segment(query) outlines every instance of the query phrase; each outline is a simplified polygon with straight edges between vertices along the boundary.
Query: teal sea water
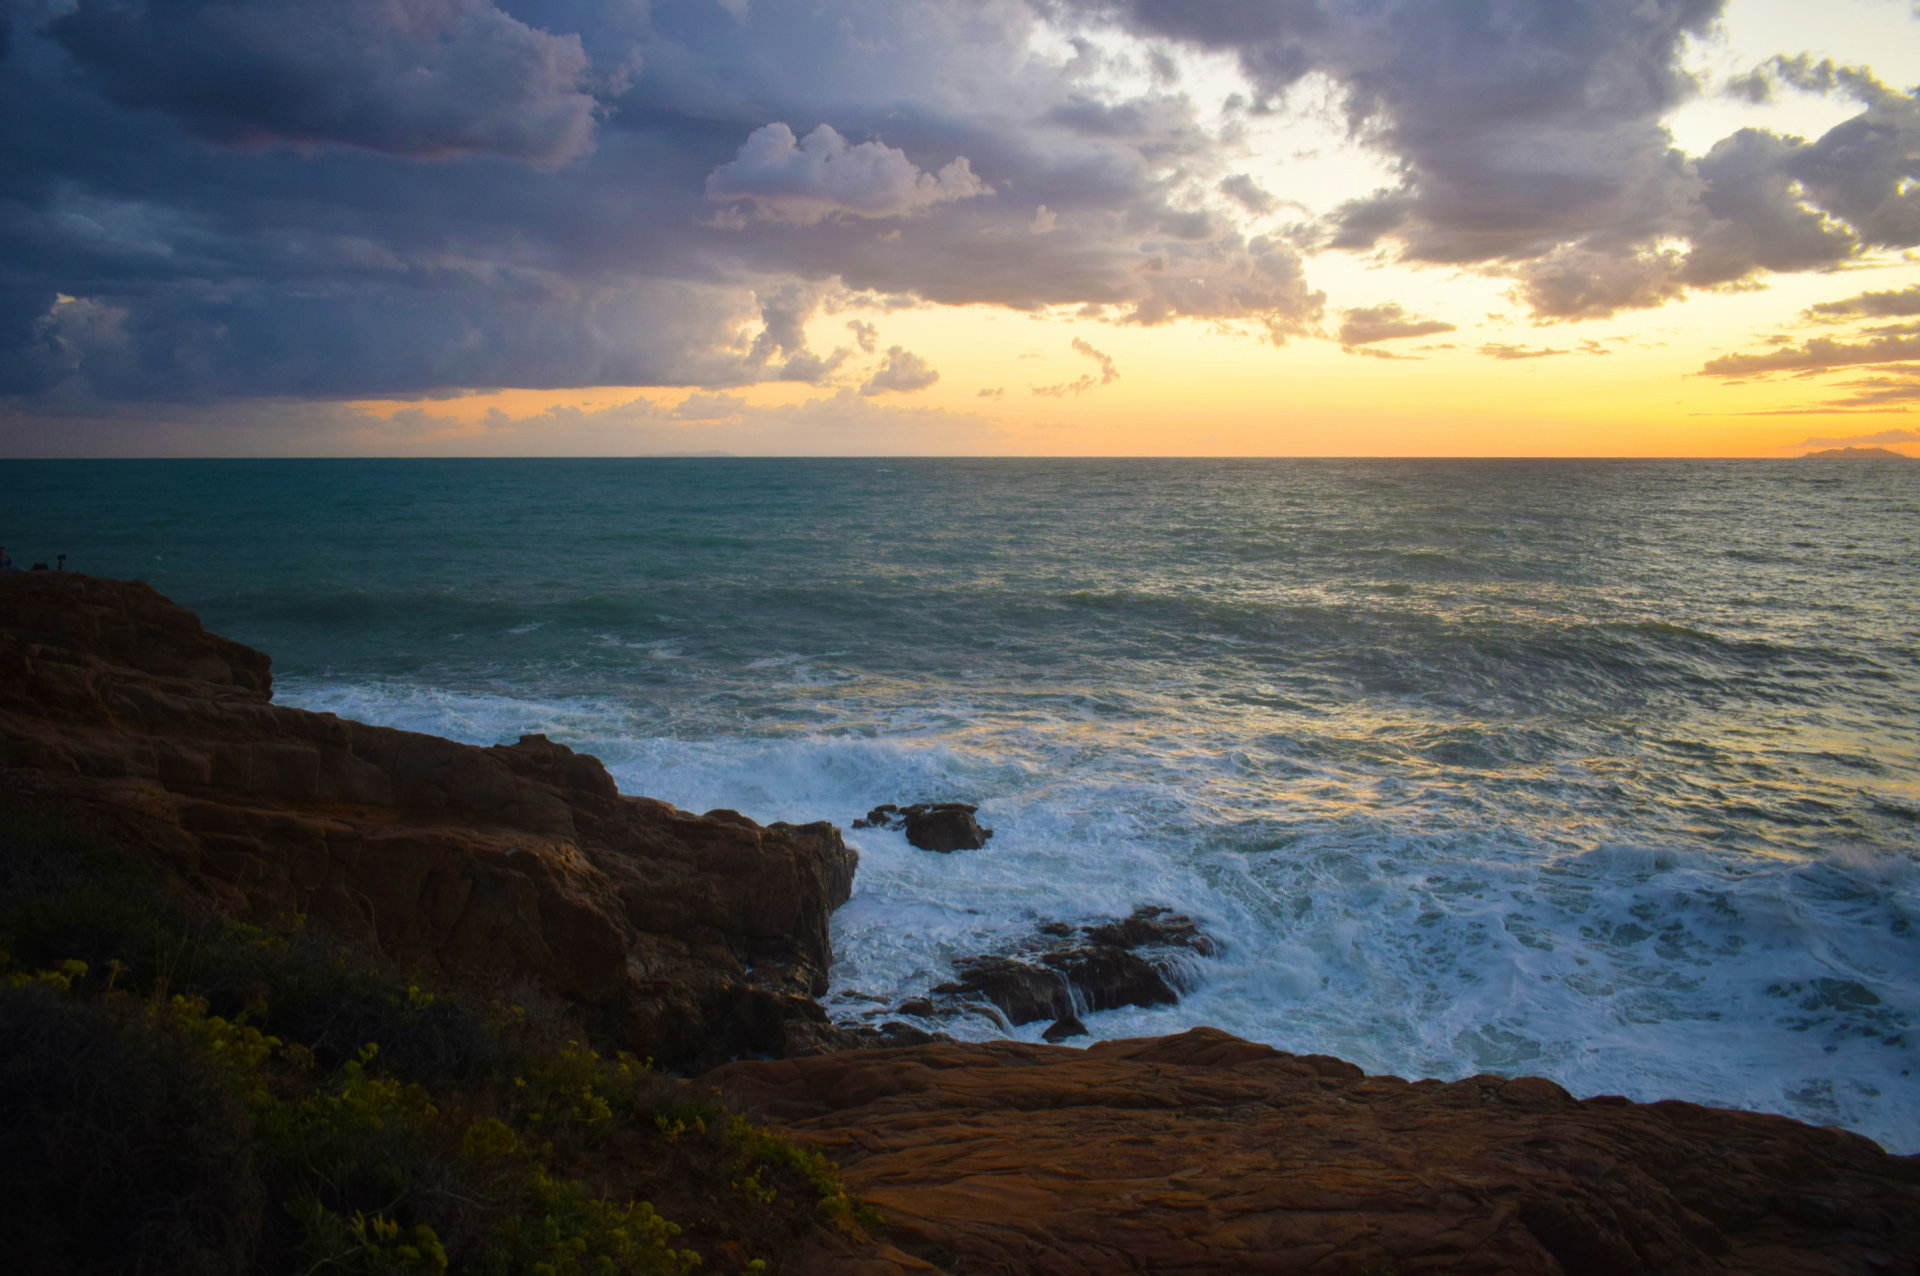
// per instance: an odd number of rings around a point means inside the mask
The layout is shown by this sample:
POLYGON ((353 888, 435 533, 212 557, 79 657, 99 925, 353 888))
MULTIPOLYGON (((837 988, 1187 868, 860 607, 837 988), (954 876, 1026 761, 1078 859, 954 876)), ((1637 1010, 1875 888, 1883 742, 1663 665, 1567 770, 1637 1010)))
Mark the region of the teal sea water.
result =
MULTIPOLYGON (((945 857, 911 850, 898 833, 848 831, 863 858, 854 898, 836 917, 832 1012, 856 1020, 926 991, 962 956, 1006 947, 1044 920, 1096 919, 1159 903, 1199 917, 1222 944, 1179 1006, 1090 1016, 1097 1038, 1174 1031, 1199 1023, 1404 1076, 1540 1073, 1576 1091, 1738 1105, 1856 1129, 1901 1152, 1920 1151, 1920 465, 1862 462, 558 460, 554 461, 0 462, 0 538, 22 564, 65 552, 76 569, 150 581, 221 631, 273 653, 282 702, 488 744, 537 730, 604 758, 624 790, 771 819, 851 821, 879 801, 974 800, 997 835, 985 850, 945 857)), ((933 1026, 980 1038, 1008 1031, 983 1018, 933 1026)))

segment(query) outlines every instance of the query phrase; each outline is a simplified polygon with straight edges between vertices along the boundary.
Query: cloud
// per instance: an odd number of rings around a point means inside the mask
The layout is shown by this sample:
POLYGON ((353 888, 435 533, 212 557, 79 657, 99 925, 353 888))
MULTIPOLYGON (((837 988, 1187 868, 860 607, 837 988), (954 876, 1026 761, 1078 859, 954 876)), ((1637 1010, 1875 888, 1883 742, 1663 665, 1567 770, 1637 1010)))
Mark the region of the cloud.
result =
POLYGON ((737 419, 750 410, 747 401, 740 396, 722 393, 694 392, 666 412, 675 420, 692 421, 716 421, 737 419))
POLYGON ((990 388, 984 388, 978 391, 976 397, 990 399, 998 399, 1004 397, 1004 388, 1000 387, 992 387, 990 388))
POLYGON ((1208 205, 1229 126, 1179 93, 1115 94, 1087 70, 1030 56, 1039 21, 1025 0, 886 6, 859 0, 753 7, 744 23, 708 0, 574 6, 512 0, 512 17, 483 0, 345 0, 337 5, 201 0, 0 0, 9 39, 0 60, 0 396, 63 414, 86 402, 215 402, 231 396, 394 396, 506 385, 739 385, 782 378, 818 382, 844 372, 840 353, 806 351, 773 294, 788 285, 879 305, 978 304, 1029 310, 1064 306, 1118 323, 1228 322, 1279 340, 1314 329, 1325 305, 1292 241, 1247 237, 1229 214, 1208 205), (782 163, 768 120, 807 121, 782 163), (1040 205, 1055 219, 1051 234, 1027 234, 1040 205), (976 170, 1019 199, 990 198, 976 170), (62 9, 73 23, 50 31, 44 15, 62 9))
POLYGON ((1101 371, 1099 384, 1105 385, 1119 379, 1120 375, 1112 358, 1096 349, 1084 339, 1074 338, 1071 344, 1074 350, 1094 360, 1099 364, 1101 371))
POLYGON ((1243 173, 1231 175, 1220 182, 1218 188, 1221 192, 1234 199, 1250 212, 1259 215, 1270 213, 1279 205, 1275 197, 1261 187, 1248 175, 1243 173))
POLYGON ((1920 442, 1920 430, 1909 428, 1896 428, 1865 434, 1846 436, 1809 436, 1794 447, 1833 447, 1882 445, 1891 443, 1920 442))
MULTIPOLYGON (((1766 91, 1849 94, 1861 109, 1819 138, 1745 131, 1694 157, 1679 151, 1662 120, 1697 90, 1681 51, 1717 17, 1718 0, 1519 0, 1491 6, 1387 0, 935 0, 908 6, 851 0, 725 8, 709 0, 559 6, 549 0, 0 0, 8 34, 0 78, 0 395, 66 420, 109 404, 436 394, 465 386, 838 384, 874 333, 848 327, 847 350, 806 347, 807 319, 842 306, 979 304, 1149 326, 1196 319, 1281 341, 1320 331, 1328 304, 1303 253, 1351 249, 1457 266, 1508 281, 1537 318, 1579 320, 1920 242, 1920 196, 1912 172, 1920 124, 1912 99, 1846 67, 1782 58, 1764 69, 1766 91), (1289 206, 1283 169, 1255 183, 1248 123, 1261 113, 1309 112, 1325 84, 1358 145, 1392 177, 1319 223, 1253 236, 1249 224, 1289 206), (1225 112, 1169 59, 1181 46, 1231 55, 1254 83, 1254 99, 1225 112)), ((1101 382, 1092 374, 1040 390, 1072 395, 1101 382)))
POLYGON ((928 388, 939 380, 940 373, 930 366, 925 359, 896 345, 889 348, 881 366, 860 389, 860 395, 870 397, 884 393, 912 393, 928 388))
POLYGON ((1898 317, 1920 315, 1920 285, 1911 285, 1904 289, 1868 292, 1831 302, 1817 303, 1807 310, 1809 317, 1834 320, 1857 318, 1898 317))
POLYGON ((836 214, 865 218, 909 216, 938 204, 990 194, 992 189, 974 175, 965 156, 956 157, 933 175, 920 169, 900 150, 876 141, 851 144, 831 126, 823 123, 799 140, 785 123, 774 122, 753 131, 734 159, 716 168, 705 181, 706 196, 711 200, 749 199, 764 217, 808 226, 836 214))
POLYGON ((878 331, 875 325, 857 319, 847 321, 846 326, 853 334, 857 345, 863 353, 872 353, 876 350, 878 331))
POLYGON ((1895 364, 1878 369, 1884 375, 1861 377, 1845 383, 1844 388, 1850 391, 1837 402, 1854 406, 1858 410, 1888 410, 1878 405, 1920 401, 1920 364, 1895 364))
POLYGON ((804 326, 821 304, 826 289, 816 284, 789 283, 766 289, 761 295, 762 331, 755 337, 745 357, 748 366, 769 368, 772 379, 803 382, 816 385, 825 383, 852 354, 843 348, 824 357, 809 350, 804 326), (784 362, 774 361, 784 355, 784 362))
POLYGON ((111 3, 94 0, 51 20, 44 29, 119 104, 169 114, 198 136, 225 146, 339 145, 422 159, 483 152, 548 165, 563 163, 591 146, 595 100, 584 88, 589 63, 578 35, 557 35, 528 26, 485 0, 339 0, 322 6, 293 0, 172 0, 166 3, 111 3))
POLYGON ((1732 354, 1710 360, 1701 368, 1704 375, 1726 378, 1781 372, 1809 375, 1837 368, 1899 362, 1920 358, 1920 336, 1882 336, 1866 342, 1849 343, 1821 337, 1811 338, 1798 348, 1790 346, 1763 354, 1732 354))
POLYGON ((1157 0, 1061 0, 1092 20, 1116 23, 1144 35, 1232 53, 1265 96, 1265 110, 1311 74, 1335 84, 1351 133, 1399 171, 1399 180, 1333 211, 1321 241, 1334 248, 1371 252, 1386 244, 1401 260, 1462 266, 1511 275, 1538 319, 1577 320, 1665 304, 1692 289, 1722 287, 1759 272, 1827 268, 1869 247, 1904 248, 1920 243, 1920 188, 1912 158, 1920 144, 1920 118, 1912 98, 1888 89, 1863 70, 1800 58, 1776 58, 1740 84, 1750 100, 1778 83, 1855 97, 1866 109, 1812 142, 1749 128, 1722 140, 1697 160, 1679 150, 1662 119, 1699 87, 1683 63, 1689 41, 1706 36, 1720 15, 1723 0, 1523 0, 1495 6, 1366 0, 1227 0, 1205 5, 1176 5, 1157 0))
POLYGON ((1425 336, 1456 330, 1456 326, 1444 321, 1414 318, 1407 315, 1398 303, 1386 303, 1378 306, 1347 309, 1337 337, 1343 346, 1358 346, 1387 340, 1425 336))
POLYGON ((1757 104, 1774 100, 1773 86, 1782 84, 1805 92, 1823 94, 1841 92, 1869 105, 1881 99, 1890 91, 1867 68, 1837 64, 1829 57, 1814 63, 1811 53, 1804 52, 1794 56, 1776 55, 1748 72, 1729 81, 1728 90, 1731 95, 1757 104))
POLYGON ((1498 343, 1487 343, 1479 348, 1481 354, 1503 361, 1523 360, 1568 354, 1568 350, 1553 348, 1529 348, 1517 345, 1498 343))
POLYGON ((1084 339, 1074 338, 1071 344, 1073 350, 1096 361, 1100 369, 1098 380, 1091 374, 1086 374, 1072 380, 1045 386, 1029 386, 1033 395, 1043 397, 1064 397, 1068 395, 1079 395, 1098 386, 1106 385, 1120 378, 1120 374, 1112 358, 1094 347, 1084 339))

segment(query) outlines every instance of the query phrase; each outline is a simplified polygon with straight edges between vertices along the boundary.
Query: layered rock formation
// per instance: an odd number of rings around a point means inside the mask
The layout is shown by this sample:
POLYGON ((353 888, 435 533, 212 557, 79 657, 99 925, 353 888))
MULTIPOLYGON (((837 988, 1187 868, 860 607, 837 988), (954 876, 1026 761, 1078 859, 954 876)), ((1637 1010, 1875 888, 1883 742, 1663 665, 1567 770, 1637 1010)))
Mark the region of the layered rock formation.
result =
POLYGON ((1864 1137, 1775 1117, 1607 1097, 1578 1102, 1550 1081, 1482 1076, 1449 1083, 1370 1076, 1332 1057, 1288 1055, 1205 1028, 1175 1037, 1098 1043, 1085 1050, 1011 1043, 937 1045, 729 1065, 708 1077, 749 1112, 821 1141, 841 1164, 847 1184, 887 1215, 883 1236, 901 1252, 856 1264, 842 1258, 817 1270, 838 1273, 1312 1273, 1450 1272, 1618 1276, 1642 1273, 1920 1273, 1920 1161, 1889 1156, 1864 1137))
POLYGON ((620 796, 601 763, 537 736, 486 749, 274 705, 268 656, 204 631, 195 617, 146 586, 53 572, 0 576, 0 805, 94 828, 163 862, 244 919, 304 915, 397 959, 451 976, 523 977, 586 1009, 590 1022, 631 1050, 682 1065, 785 1051, 825 1027, 817 1002, 830 958, 827 916, 850 892, 856 857, 830 824, 760 826, 729 810, 697 816, 652 799, 620 796))

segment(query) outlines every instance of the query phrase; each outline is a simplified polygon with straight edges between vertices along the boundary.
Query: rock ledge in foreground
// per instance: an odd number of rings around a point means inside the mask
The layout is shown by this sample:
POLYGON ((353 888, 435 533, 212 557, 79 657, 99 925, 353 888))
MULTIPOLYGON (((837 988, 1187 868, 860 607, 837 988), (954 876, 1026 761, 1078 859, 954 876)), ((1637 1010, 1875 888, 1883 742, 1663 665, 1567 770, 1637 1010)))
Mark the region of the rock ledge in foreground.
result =
POLYGON ((1576 1101, 1550 1080, 1480 1076, 1449 1083, 1369 1076, 1336 1058, 1288 1055, 1210 1028, 1171 1037, 1097 1043, 1084 1050, 1019 1043, 945 1044, 725 1066, 705 1078, 757 1116, 819 1141, 840 1161, 847 1184, 887 1216, 881 1237, 904 1253, 859 1267, 864 1276, 896 1272, 1017 1272, 1049 1276, 1105 1271, 1276 1273, 1455 1272, 1512 1276, 1628 1276, 1635 1273, 1920 1273, 1920 1159, 1890 1156, 1864 1137, 1774 1117, 1668 1102, 1576 1101))

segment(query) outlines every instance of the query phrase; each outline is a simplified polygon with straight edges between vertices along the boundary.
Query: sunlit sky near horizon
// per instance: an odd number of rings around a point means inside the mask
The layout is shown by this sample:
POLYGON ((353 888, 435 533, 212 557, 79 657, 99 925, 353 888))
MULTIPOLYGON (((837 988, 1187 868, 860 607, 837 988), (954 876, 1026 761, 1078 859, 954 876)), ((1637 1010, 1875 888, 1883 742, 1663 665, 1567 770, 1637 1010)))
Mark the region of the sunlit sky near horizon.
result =
POLYGON ((1141 0, 594 0, 0 0, 0 455, 976 454, 1781 456, 1845 445, 1920 448, 1920 3, 1907 0, 1141 0))

